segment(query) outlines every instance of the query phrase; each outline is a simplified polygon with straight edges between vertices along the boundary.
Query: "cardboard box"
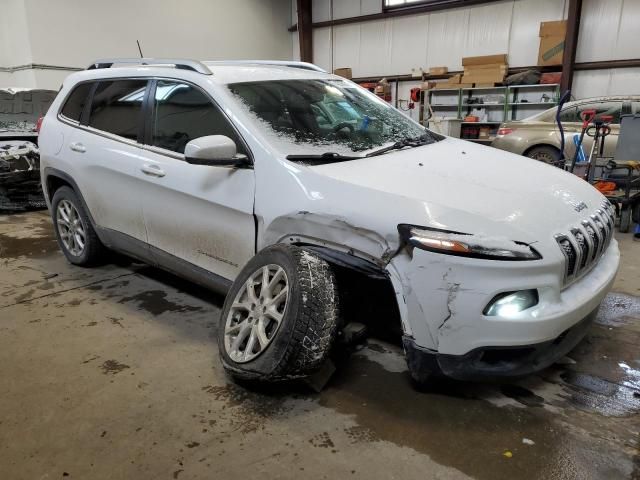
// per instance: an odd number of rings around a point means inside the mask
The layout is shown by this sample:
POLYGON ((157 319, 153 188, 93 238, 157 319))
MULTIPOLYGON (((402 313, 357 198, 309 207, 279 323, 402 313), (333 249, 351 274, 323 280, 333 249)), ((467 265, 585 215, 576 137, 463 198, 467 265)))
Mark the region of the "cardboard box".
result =
POLYGON ((501 54, 497 55, 480 56, 472 57, 463 57, 462 61, 462 65, 466 67, 467 66, 481 65, 492 64, 507 64, 507 54, 501 54))
POLYGON ((334 74, 337 75, 341 76, 348 79, 352 79, 352 69, 350 68, 338 68, 334 70, 334 74))
POLYGON ((567 21, 563 20, 561 21, 555 21, 541 22, 539 32, 539 37, 554 36, 565 36, 566 32, 566 27, 567 21))
POLYGON ((566 21, 558 21, 556 22, 542 22, 540 26, 540 40, 538 62, 538 66, 562 65, 565 46, 566 21))
POLYGON ((433 67, 429 68, 429 75, 437 76, 440 75, 444 75, 448 73, 448 67, 444 66, 439 66, 441 67, 433 67))

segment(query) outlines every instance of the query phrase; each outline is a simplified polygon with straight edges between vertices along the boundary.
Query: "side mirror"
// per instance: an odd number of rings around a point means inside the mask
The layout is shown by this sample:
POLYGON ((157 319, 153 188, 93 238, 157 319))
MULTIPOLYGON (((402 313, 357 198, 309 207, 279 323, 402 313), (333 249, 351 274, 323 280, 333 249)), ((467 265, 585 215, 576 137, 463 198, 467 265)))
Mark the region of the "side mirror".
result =
POLYGON ((191 164, 198 165, 218 166, 227 167, 245 167, 249 165, 246 155, 238 154, 236 145, 234 141, 228 137, 223 135, 211 135, 194 139, 187 143, 184 154, 186 162, 191 164))

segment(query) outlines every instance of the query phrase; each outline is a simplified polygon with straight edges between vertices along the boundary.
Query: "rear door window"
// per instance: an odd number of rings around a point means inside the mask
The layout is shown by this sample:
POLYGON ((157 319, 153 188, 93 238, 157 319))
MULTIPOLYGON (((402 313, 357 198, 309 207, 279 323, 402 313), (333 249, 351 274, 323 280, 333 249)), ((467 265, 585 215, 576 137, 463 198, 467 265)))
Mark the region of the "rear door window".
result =
POLYGON ((67 99, 61 111, 61 114, 68 119, 79 122, 87 101, 88 100, 88 96, 94 84, 93 82, 86 82, 76 86, 67 99))
POLYGON ((93 97, 88 121, 88 125, 96 129, 110 133, 132 140, 137 140, 141 131, 143 103, 147 80, 124 80, 101 81, 95 91, 93 97))
POLYGON ((236 144, 238 153, 246 153, 241 141, 231 124, 221 110, 198 88, 182 82, 167 80, 158 80, 154 97, 154 103, 152 125, 152 145, 179 153, 183 153, 188 142, 197 138, 210 135, 223 135, 232 139, 236 144))
POLYGON ((565 108, 561 113, 560 118, 562 122, 577 122, 581 120, 578 117, 577 108, 575 107, 568 107, 570 108, 565 108))

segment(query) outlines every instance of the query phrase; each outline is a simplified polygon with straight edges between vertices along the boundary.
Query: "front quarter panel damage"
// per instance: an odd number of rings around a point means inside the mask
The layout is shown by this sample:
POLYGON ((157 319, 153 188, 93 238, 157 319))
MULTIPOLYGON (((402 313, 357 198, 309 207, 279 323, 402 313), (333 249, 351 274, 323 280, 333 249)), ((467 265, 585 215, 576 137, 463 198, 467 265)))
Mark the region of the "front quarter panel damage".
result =
POLYGON ((307 243, 329 247, 366 259, 382 267, 386 265, 398 248, 399 242, 397 234, 386 237, 371 229, 355 225, 344 217, 321 213, 313 213, 306 211, 297 211, 277 218, 271 223, 264 236, 266 245, 277 243, 289 243, 302 244, 307 243))

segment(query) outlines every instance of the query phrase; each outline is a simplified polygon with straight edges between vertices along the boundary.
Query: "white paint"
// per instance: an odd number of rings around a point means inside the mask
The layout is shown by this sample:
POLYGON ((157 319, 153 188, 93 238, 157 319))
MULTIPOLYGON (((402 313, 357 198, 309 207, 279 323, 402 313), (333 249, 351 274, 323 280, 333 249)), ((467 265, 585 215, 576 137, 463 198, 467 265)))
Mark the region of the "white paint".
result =
POLYGON ((572 89, 573 95, 577 98, 586 98, 597 97, 605 95, 638 95, 638 80, 640 77, 640 68, 619 68, 617 69, 610 69, 583 71, 578 71, 574 72, 574 81, 572 89))
MULTIPOLYGON (((164 67, 132 67, 82 72, 71 76, 44 120, 40 139, 42 171, 54 166, 75 178, 98 224, 119 230, 231 280, 251 257, 254 242, 252 213, 258 217, 258 250, 275 243, 308 243, 333 248, 371 261, 388 270, 395 289, 405 333, 412 336, 418 346, 458 356, 480 347, 529 345, 553 339, 595 310, 611 287, 619 264, 619 252, 614 239, 595 267, 565 289, 564 278, 565 259, 553 235, 570 231, 602 206, 605 198, 586 182, 559 169, 512 154, 451 138, 428 145, 396 151, 374 157, 310 167, 286 161, 286 138, 267 134, 226 86, 226 81, 287 78, 340 78, 325 73, 266 66, 212 66, 213 76, 164 67), (219 103, 244 138, 254 158, 254 169, 228 169, 188 165, 178 158, 101 136, 61 123, 55 115, 74 82, 105 77, 152 75, 182 78, 201 86, 219 103), (401 248, 397 226, 399 222, 472 234, 479 241, 495 242, 496 237, 534 244, 543 259, 521 262, 485 260, 413 249, 412 255, 401 248), (500 292, 537 288, 540 300, 538 305, 508 317, 482 315, 483 308, 500 292), (65 146, 81 137, 89 154, 80 161, 67 147, 57 154, 60 131, 65 135, 65 146), (158 164, 167 175, 160 179, 143 178, 136 170, 141 163, 158 164), (194 253, 200 243, 236 263, 210 261, 194 253), (577 213, 574 206, 583 201, 588 207, 577 213)), ((374 95, 368 94, 369 101, 383 103, 374 95)), ((316 258, 305 256, 307 264, 316 258)))
MULTIPOLYGON (((139 56, 136 40, 140 40, 145 55, 149 57, 175 57, 210 59, 276 59, 287 60, 292 58, 292 41, 287 28, 292 24, 292 11, 289 2, 284 0, 192 0, 180 3, 163 0, 106 0, 59 0, 53 5, 48 0, 7 0, 2 2, 2 14, 0 18, 0 66, 7 67, 34 63, 84 68, 97 58, 116 57, 135 57, 139 56)), ((0 72, 0 87, 16 86, 58 89, 69 71, 38 70, 11 74, 0 72)))

